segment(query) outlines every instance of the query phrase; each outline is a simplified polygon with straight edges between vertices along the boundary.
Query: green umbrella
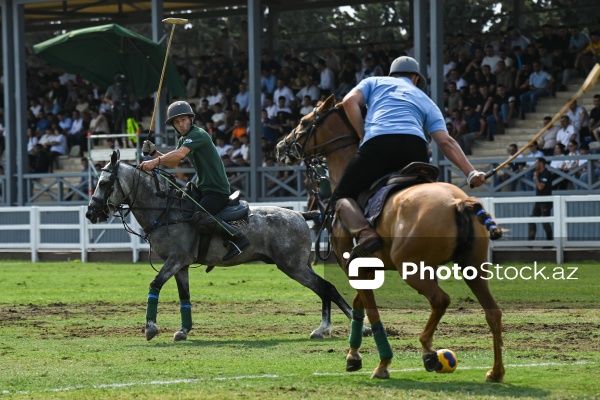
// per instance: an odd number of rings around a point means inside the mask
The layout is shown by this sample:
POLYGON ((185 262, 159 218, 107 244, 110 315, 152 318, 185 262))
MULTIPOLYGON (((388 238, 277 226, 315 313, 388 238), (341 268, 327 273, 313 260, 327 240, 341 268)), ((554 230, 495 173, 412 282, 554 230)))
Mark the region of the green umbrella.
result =
MULTIPOLYGON (((67 72, 79 74, 85 79, 106 88, 114 82, 114 78, 117 72, 125 74, 127 82, 137 97, 145 97, 158 90, 159 81, 164 62, 166 51, 161 45, 145 37, 116 24, 109 24, 100 26, 81 29, 73 31, 37 44, 33 46, 34 53, 52 65, 63 67, 67 72)), ((186 90, 174 64, 169 58, 163 84, 174 96, 181 97, 186 96, 186 90)))

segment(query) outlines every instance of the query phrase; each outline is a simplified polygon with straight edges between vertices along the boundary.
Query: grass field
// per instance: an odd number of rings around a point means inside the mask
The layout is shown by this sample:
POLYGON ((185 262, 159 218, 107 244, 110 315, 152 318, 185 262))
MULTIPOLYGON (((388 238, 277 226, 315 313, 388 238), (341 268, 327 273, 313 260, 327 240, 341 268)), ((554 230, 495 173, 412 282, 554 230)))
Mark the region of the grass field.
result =
MULTIPOLYGON (((382 314, 395 355, 390 380, 369 380, 369 375, 379 360, 372 337, 363 339, 364 369, 356 373, 344 372, 349 323, 337 308, 333 310, 333 337, 313 342, 307 338, 320 321, 320 300, 312 293, 270 266, 260 264, 215 270, 206 275, 203 269, 192 270, 190 279, 195 327, 186 342, 172 342, 172 335, 180 326, 177 293, 174 280, 168 282, 161 293, 158 322, 161 334, 148 343, 143 334, 147 288, 155 273, 147 264, 0 262, 0 396, 4 398, 51 399, 143 398, 147 399, 264 398, 365 399, 369 398, 420 399, 600 398, 600 315, 598 295, 600 263, 577 263, 576 280, 490 280, 490 287, 504 311, 505 384, 484 383, 485 373, 492 365, 491 337, 482 313, 463 281, 448 280, 441 284, 454 300, 436 333, 434 345, 455 350, 460 364, 455 374, 426 373, 422 365, 418 336, 429 314, 426 301, 390 273, 378 293, 382 314)), ((334 268, 319 266, 318 270, 349 298, 352 292, 334 268)), ((549 271, 558 266, 547 264, 549 271)))

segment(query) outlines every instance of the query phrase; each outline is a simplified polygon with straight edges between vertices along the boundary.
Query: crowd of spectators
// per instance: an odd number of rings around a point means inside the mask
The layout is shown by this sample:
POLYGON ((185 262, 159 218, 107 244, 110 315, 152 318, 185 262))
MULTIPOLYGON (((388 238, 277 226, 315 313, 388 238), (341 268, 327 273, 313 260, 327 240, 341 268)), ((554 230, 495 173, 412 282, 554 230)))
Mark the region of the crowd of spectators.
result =
MULTIPOLYGON (((225 27, 214 41, 214 53, 191 62, 174 56, 174 60, 187 88, 187 99, 196 111, 195 123, 210 133, 227 166, 248 166, 250 162, 250 137, 261 141, 262 165, 273 165, 275 144, 296 126, 300 118, 333 93, 339 101, 361 80, 370 76, 387 75, 391 62, 400 55, 415 56, 410 39, 403 47, 394 47, 387 43, 368 43, 359 52, 342 45, 339 49, 329 48, 302 58, 290 49, 277 58, 264 49, 261 53, 261 131, 257 136, 250 132, 250 93, 246 39, 234 40, 225 27)), ((541 98, 563 91, 573 76, 585 77, 600 56, 600 33, 594 31, 588 35, 575 26, 570 27, 545 24, 536 37, 527 37, 515 28, 485 36, 481 33, 446 35, 443 59, 444 89, 444 111, 449 131, 468 155, 473 153, 473 143, 479 140, 492 140, 514 121, 534 113, 541 98)), ((87 151, 87 133, 103 134, 118 131, 124 132, 121 112, 115 109, 114 90, 101 88, 63 70, 46 65, 40 68, 29 68, 27 78, 29 104, 27 133, 31 172, 52 171, 60 155, 70 154, 80 156, 87 151)), ((580 146, 600 139, 600 95, 594 98, 595 108, 589 112, 576 103, 562 121, 554 137, 544 136, 539 149, 546 155, 554 152, 554 142, 559 141, 568 147, 568 141, 573 140, 580 146)), ((136 99, 124 89, 124 99, 116 99, 126 106, 126 113, 138 120, 152 113, 153 98, 136 99)), ((126 147, 131 144, 127 140, 114 142, 114 146, 126 147)), ((126 78, 118 74, 114 84, 126 84, 126 78)))

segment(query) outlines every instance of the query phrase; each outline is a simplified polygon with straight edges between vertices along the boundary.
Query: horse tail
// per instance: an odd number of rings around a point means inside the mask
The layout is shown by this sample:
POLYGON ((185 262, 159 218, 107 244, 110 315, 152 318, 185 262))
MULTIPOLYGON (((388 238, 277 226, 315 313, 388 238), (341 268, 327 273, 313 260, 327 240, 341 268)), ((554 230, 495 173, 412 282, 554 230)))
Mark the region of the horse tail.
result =
POLYGON ((466 222, 466 220, 470 221, 471 215, 475 215, 480 223, 488 228, 490 239, 492 240, 496 240, 502 237, 502 231, 493 220, 489 213, 485 211, 481 203, 476 199, 472 197, 469 197, 457 204, 457 224, 460 228, 462 223, 466 222))

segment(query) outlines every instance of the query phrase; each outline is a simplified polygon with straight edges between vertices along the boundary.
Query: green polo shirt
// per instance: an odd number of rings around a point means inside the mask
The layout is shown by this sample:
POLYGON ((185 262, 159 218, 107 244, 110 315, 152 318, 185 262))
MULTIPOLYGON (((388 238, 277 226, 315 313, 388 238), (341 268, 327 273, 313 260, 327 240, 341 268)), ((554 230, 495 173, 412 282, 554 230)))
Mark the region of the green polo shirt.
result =
POLYGON ((208 191, 230 195, 230 187, 225 170, 224 165, 209 134, 204 130, 194 125, 186 136, 181 136, 178 141, 177 148, 186 147, 191 150, 187 157, 191 162, 197 174, 196 186, 203 192, 208 191))

